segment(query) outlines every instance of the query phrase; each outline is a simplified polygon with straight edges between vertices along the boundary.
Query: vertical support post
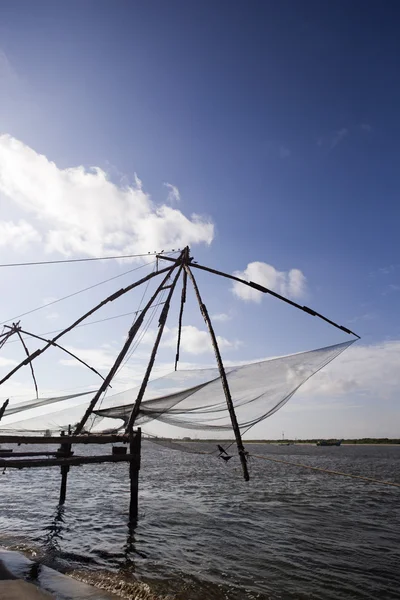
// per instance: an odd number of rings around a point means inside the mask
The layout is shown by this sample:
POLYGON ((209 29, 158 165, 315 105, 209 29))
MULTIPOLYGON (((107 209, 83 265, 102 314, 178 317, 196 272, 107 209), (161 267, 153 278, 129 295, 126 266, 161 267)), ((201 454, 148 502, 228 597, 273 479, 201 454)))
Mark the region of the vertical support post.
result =
POLYGON ((69 470, 69 466, 65 465, 61 467, 61 485, 60 490, 59 505, 63 505, 65 502, 66 498, 67 482, 67 478, 69 470))
MULTIPOLYGON (((63 505, 65 503, 67 487, 67 481, 68 473, 70 468, 69 465, 61 465, 61 485, 60 490, 59 505, 63 505)), ((61 443, 60 448, 57 453, 58 455, 66 458, 72 456, 73 452, 71 450, 71 444, 65 443, 61 443)), ((70 436, 71 433, 71 428, 69 425, 68 432, 70 436)), ((60 435, 63 436, 66 434, 62 431, 60 435)))
POLYGON ((138 428, 137 431, 132 433, 130 440, 130 447, 129 451, 131 456, 134 455, 137 459, 130 462, 129 468, 130 482, 130 505, 129 509, 130 525, 137 521, 138 511, 138 501, 139 477, 141 454, 141 428, 138 428))
POLYGON ((239 456, 241 463, 245 481, 249 481, 250 478, 247 465, 246 454, 241 437, 240 430, 233 404, 230 390, 217 340, 206 306, 203 302, 195 279, 187 263, 185 261, 184 266, 185 270, 193 285, 200 309, 202 315, 209 331, 216 358, 217 363, 227 404, 231 420, 233 430, 235 435, 239 456))

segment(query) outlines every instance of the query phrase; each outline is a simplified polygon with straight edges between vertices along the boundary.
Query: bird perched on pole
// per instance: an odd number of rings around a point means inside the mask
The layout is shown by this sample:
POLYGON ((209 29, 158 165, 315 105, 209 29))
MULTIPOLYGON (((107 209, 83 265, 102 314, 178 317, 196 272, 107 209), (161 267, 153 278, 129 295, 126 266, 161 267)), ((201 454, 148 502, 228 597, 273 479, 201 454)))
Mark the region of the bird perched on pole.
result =
POLYGON ((217 446, 220 454, 219 453, 219 458, 221 458, 226 462, 228 462, 232 457, 233 456, 229 455, 228 454, 222 446, 218 444, 217 446))

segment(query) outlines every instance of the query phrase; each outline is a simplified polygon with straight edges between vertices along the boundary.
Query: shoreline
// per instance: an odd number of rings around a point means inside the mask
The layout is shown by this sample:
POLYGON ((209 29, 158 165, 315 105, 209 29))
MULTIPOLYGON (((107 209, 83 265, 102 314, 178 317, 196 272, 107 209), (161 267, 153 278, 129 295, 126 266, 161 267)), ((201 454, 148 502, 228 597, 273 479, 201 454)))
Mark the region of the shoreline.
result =
MULTIPOLYGON (((315 446, 319 441, 324 440, 330 441, 330 438, 321 438, 312 441, 290 440, 290 439, 282 441, 276 440, 243 440, 243 444, 258 444, 278 446, 285 446, 289 445, 298 446, 315 446)), ((163 442, 163 441, 167 442, 171 441, 176 443, 191 444, 195 443, 220 444, 232 443, 232 439, 228 440, 200 440, 193 439, 189 440, 181 439, 169 439, 157 438, 154 443, 158 441, 163 442)), ((400 441, 396 442, 375 442, 349 441, 343 440, 340 446, 400 446, 400 441)), ((146 438, 142 438, 146 441, 146 438)))
POLYGON ((86 582, 58 571, 41 563, 33 561, 20 551, 10 550, 0 544, 0 598, 15 600, 20 598, 26 600, 51 600, 61 596, 70 600, 117 600, 122 597, 112 590, 108 591, 104 586, 96 586, 90 582, 86 582))

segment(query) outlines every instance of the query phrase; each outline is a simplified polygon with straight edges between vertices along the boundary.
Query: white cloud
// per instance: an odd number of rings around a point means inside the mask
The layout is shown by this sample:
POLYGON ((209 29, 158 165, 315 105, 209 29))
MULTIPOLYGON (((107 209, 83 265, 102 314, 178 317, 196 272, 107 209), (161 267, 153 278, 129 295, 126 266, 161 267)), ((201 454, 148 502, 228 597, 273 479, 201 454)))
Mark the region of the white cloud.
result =
POLYGON ((366 123, 362 123, 360 126, 361 130, 367 133, 371 133, 372 131, 372 126, 370 124, 366 123))
MULTIPOLYGON (((109 370, 115 361, 116 353, 107 348, 77 348, 69 346, 65 348, 86 362, 91 366, 98 370, 109 370)), ((85 368, 84 365, 72 357, 70 358, 64 358, 59 361, 62 365, 66 366, 81 367, 85 368)))
MULTIPOLYGON (((283 271, 279 271, 272 266, 266 263, 257 261, 248 264, 245 270, 234 272, 234 276, 257 283, 285 296, 296 298, 304 297, 306 290, 306 278, 300 269, 292 269, 287 272, 283 271)), ((244 300, 260 302, 263 295, 263 293, 235 281, 232 288, 234 294, 244 300)))
MULTIPOLYGON (((209 332, 204 330, 201 330, 194 326, 188 325, 182 327, 181 350, 195 355, 213 351, 209 332)), ((221 350, 235 350, 241 346, 241 342, 237 340, 233 341, 230 341, 223 337, 217 335, 217 341, 221 350)), ((178 328, 173 328, 168 331, 162 346, 176 348, 178 328)))
POLYGON ((0 247, 12 248, 14 250, 24 250, 32 243, 36 243, 41 241, 41 236, 29 223, 24 220, 21 220, 17 223, 10 221, 0 221, 0 247))
POLYGON ((3 367, 14 366, 18 364, 17 361, 13 360, 14 359, 9 359, 2 357, 0 357, 0 368, 3 367))
POLYGON ((367 346, 357 344, 353 345, 327 367, 310 379, 303 387, 300 393, 307 396, 326 396, 335 397, 354 394, 369 395, 377 402, 384 398, 397 397, 400 386, 400 341, 389 341, 367 346))
POLYGON ((51 320, 55 320, 59 318, 60 314, 56 312, 52 312, 46 315, 46 319, 51 320))
POLYGON ((181 198, 179 190, 177 187, 169 183, 164 183, 164 186, 168 188, 169 190, 167 199, 171 204, 178 203, 180 202, 181 198))
MULTIPOLYGON (((57 251, 64 255, 78 254, 91 256, 116 253, 139 253, 156 250, 182 247, 188 244, 211 243, 214 235, 214 226, 210 220, 196 214, 188 218, 180 211, 166 204, 157 206, 143 190, 140 180, 136 177, 134 186, 118 185, 110 181, 104 171, 97 167, 87 170, 82 166, 60 169, 57 165, 24 144, 8 135, 1 135, 0 140, 0 192, 24 213, 30 215, 36 229, 36 242, 42 234, 46 251, 57 251)), ((35 235, 32 225, 31 242, 35 235)))
MULTIPOLYGON (((190 325, 182 326, 181 341, 181 350, 190 354, 197 355, 209 352, 213 352, 213 350, 208 331, 198 329, 197 327, 190 325)), ((164 330, 164 334, 160 345, 165 348, 176 348, 178 329, 177 327, 169 328, 166 326, 164 330)), ((231 341, 221 336, 217 336, 218 343, 221 350, 236 350, 243 344, 238 340, 231 341)), ((149 329, 142 338, 142 344, 148 345, 153 344, 156 336, 156 331, 149 329)))
POLYGON ((212 315, 211 318, 212 321, 225 322, 230 321, 232 318, 233 317, 229 315, 224 313, 219 313, 212 315))
POLYGON ((342 128, 334 133, 331 139, 330 145, 330 149, 334 149, 337 146, 345 139, 348 134, 348 129, 344 128, 342 128))

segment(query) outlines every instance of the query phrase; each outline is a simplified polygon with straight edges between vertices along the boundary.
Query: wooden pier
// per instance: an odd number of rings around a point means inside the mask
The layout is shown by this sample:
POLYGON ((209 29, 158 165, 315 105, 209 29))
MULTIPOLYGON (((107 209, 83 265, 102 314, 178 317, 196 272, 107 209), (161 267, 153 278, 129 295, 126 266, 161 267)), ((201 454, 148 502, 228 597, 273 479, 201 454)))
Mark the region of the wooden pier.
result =
POLYGON ((141 450, 141 429, 139 428, 129 434, 115 435, 103 434, 89 435, 91 434, 50 436, 6 435, 0 435, 0 443, 10 443, 29 446, 29 451, 5 452, 0 455, 0 468, 7 469, 45 468, 59 466, 61 470, 61 479, 59 503, 61 505, 65 503, 67 492, 67 483, 70 467, 107 463, 129 463, 130 491, 130 499, 129 514, 131 520, 136 520, 138 509, 138 491, 141 450), (97 455, 79 455, 72 451, 72 445, 95 445, 114 444, 122 443, 127 445, 128 452, 122 452, 114 453, 114 445, 109 453, 103 452, 97 455), (59 448, 53 451, 45 450, 34 450, 30 448, 53 444, 60 444, 59 448))

